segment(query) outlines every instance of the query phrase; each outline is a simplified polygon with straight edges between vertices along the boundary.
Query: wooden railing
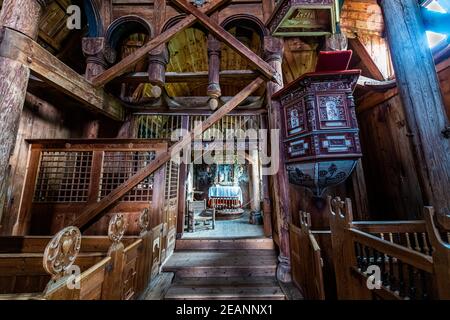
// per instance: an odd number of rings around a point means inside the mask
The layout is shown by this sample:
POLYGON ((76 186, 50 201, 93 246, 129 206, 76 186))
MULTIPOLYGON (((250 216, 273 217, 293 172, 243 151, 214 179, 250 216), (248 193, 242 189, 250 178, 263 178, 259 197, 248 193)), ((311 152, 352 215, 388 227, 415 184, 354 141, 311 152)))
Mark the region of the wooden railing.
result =
POLYGON ((306 299, 317 300, 325 300, 325 293, 323 275, 323 262, 321 256, 321 250, 317 241, 314 235, 310 230, 311 222, 310 214, 302 211, 300 213, 300 227, 290 224, 290 237, 292 268, 292 275, 294 284, 302 290, 303 295, 306 299))
POLYGON ((447 230, 438 230, 434 223, 432 208, 426 207, 424 211, 425 221, 377 222, 353 222, 351 200, 342 201, 338 198, 332 199, 328 197, 328 203, 332 240, 333 260, 336 276, 337 294, 339 299, 450 299, 450 245, 443 241, 442 234, 447 235, 447 230))
MULTIPOLYGON (((27 140, 30 144, 30 153, 22 198, 14 231, 15 235, 36 234, 53 234, 64 227, 69 225, 89 206, 94 205, 105 198, 120 185, 124 183, 137 172, 150 163, 160 154, 167 150, 167 142, 160 140, 121 139, 106 139, 72 140, 27 140)), ((128 214, 130 220, 136 220, 143 209, 149 207, 151 211, 151 225, 154 226, 160 223, 160 213, 164 204, 164 167, 145 178, 118 201, 106 212, 122 212, 128 214)), ((108 216, 97 222, 95 226, 89 230, 88 234, 105 234, 108 227, 108 216)), ((131 224, 126 234, 139 234, 139 229, 131 224)))
POLYGON ((154 247, 154 237, 159 236, 157 243, 161 242, 161 232, 156 235, 147 230, 149 221, 149 210, 144 210, 139 218, 140 236, 128 237, 123 237, 127 226, 126 215, 116 213, 110 221, 108 237, 96 236, 90 236, 82 237, 78 229, 74 227, 68 227, 57 233, 53 238, 45 237, 0 237, 0 299, 36 299, 81 300, 104 299, 125 300, 136 299, 143 294, 151 278, 154 261, 158 261, 160 253, 158 246, 154 247))

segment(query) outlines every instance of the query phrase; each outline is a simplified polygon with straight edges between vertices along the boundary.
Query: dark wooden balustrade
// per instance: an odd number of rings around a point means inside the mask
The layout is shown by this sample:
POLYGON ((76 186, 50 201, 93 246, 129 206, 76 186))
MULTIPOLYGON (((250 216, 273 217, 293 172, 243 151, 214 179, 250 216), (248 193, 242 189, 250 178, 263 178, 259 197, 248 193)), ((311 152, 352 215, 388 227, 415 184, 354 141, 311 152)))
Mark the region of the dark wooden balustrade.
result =
MULTIPOLYGON (((19 217, 15 227, 15 234, 20 235, 30 234, 37 235, 53 234, 69 224, 89 205, 97 203, 141 169, 150 163, 157 156, 167 150, 167 142, 163 140, 121 139, 92 139, 88 140, 27 140, 30 144, 30 157, 19 212, 19 217)), ((143 180, 116 203, 111 206, 107 212, 122 212, 128 214, 130 220, 136 220, 143 208, 149 207, 151 212, 150 226, 155 226, 162 223, 163 218, 161 212, 164 205, 164 193, 165 167, 161 167, 153 174, 143 180)), ((107 214, 89 229, 85 234, 106 234, 110 215, 107 214)), ((139 230, 134 224, 130 224, 127 234, 138 234, 139 230)))
POLYGON ((333 260, 336 275, 337 293, 339 299, 450 299, 449 285, 450 259, 450 247, 447 242, 448 230, 439 230, 434 223, 432 208, 427 207, 424 211, 425 221, 359 222, 353 222, 351 203, 349 199, 343 201, 329 197, 328 202, 332 240, 333 260))

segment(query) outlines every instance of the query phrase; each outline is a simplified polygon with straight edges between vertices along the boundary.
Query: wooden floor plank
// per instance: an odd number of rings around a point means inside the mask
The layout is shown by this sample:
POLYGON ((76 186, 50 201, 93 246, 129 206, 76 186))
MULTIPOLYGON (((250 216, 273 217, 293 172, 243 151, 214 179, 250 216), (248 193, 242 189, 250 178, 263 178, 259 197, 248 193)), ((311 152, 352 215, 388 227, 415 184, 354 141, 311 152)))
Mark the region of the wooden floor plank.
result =
POLYGON ((254 239, 182 239, 176 241, 176 249, 179 250, 262 250, 273 251, 275 248, 274 244, 273 239, 267 238, 256 238, 254 239))
POLYGON ((162 300, 166 294, 172 284, 173 279, 174 277, 174 273, 164 272, 158 275, 150 284, 148 288, 140 298, 140 300, 162 300))
POLYGON ((244 277, 207 277, 209 278, 201 277, 194 277, 184 278, 180 277, 175 279, 173 285, 175 287, 190 287, 194 286, 209 287, 213 286, 214 287, 220 286, 229 287, 242 286, 246 287, 271 286, 279 286, 278 282, 275 277, 250 277, 252 278, 244 277))
POLYGON ((178 300, 197 299, 220 300, 224 300, 263 299, 269 299, 284 300, 285 296, 280 287, 263 287, 255 288, 251 287, 249 288, 241 287, 237 288, 229 287, 218 287, 214 288, 204 287, 194 287, 190 288, 186 287, 171 287, 164 298, 168 300, 174 299, 178 300))

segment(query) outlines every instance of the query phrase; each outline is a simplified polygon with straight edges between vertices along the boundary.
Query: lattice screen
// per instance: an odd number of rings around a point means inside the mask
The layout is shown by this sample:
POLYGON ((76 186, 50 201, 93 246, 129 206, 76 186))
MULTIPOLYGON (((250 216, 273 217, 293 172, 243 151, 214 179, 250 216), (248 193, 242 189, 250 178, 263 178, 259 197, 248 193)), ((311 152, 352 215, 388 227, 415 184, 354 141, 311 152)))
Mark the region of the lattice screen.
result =
POLYGON ((138 119, 138 138, 151 139, 171 139, 172 132, 177 129, 181 128, 182 120, 182 115, 141 115, 138 119))
POLYGON ((92 152, 60 152, 42 151, 36 182, 34 198, 34 202, 87 202, 92 160, 92 152))
MULTIPOLYGON (((203 139, 207 141, 213 139, 212 130, 220 130, 224 137, 227 133, 226 130, 241 130, 245 131, 251 129, 258 130, 260 127, 260 117, 251 115, 233 115, 231 116, 226 116, 224 117, 209 129, 205 131, 203 135, 203 139)), ((208 116, 204 115, 198 115, 189 117, 189 130, 191 131, 194 129, 196 122, 201 122, 206 120, 208 116)))
POLYGON ((165 199, 169 200, 170 199, 174 199, 178 197, 178 191, 179 169, 179 165, 176 163, 171 161, 171 162, 167 164, 166 170, 165 189, 165 199))
MULTIPOLYGON (((111 152, 107 151, 104 155, 103 169, 100 184, 100 198, 107 196, 112 191, 127 180, 141 169, 146 166, 155 159, 156 152, 152 151, 148 152, 144 151, 129 151, 111 152)), ((154 179, 153 175, 150 175, 122 198, 122 201, 143 201, 147 202, 152 200, 154 179)))

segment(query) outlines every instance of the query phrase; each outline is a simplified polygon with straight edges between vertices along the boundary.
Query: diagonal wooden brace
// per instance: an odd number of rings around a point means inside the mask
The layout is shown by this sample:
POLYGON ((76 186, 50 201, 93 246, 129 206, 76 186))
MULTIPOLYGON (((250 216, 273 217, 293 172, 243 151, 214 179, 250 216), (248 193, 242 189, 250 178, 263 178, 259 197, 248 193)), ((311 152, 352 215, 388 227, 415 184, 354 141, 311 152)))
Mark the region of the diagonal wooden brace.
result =
MULTIPOLYGON (((146 56, 148 52, 167 42, 177 34, 193 25, 198 19, 193 15, 189 15, 169 29, 152 39, 143 46, 128 56, 112 67, 102 73, 92 80, 92 84, 95 86, 102 86, 119 76, 125 73, 127 69, 128 69, 146 56)), ((204 14, 208 14, 212 13, 231 0, 212 0, 211 2, 202 7, 201 12, 204 14)))
POLYGON ((241 103, 251 94, 259 88, 265 81, 262 77, 258 77, 228 102, 205 120, 205 121, 195 127, 193 131, 171 147, 168 151, 163 153, 158 156, 148 165, 139 171, 129 179, 114 190, 107 196, 98 202, 88 207, 73 221, 71 225, 79 227, 81 229, 85 229, 99 218, 101 213, 119 201, 125 195, 147 177, 152 174, 193 141, 194 137, 194 133, 197 134, 202 133, 224 117, 241 103))
POLYGON ((225 43, 233 49, 240 55, 259 70, 263 76, 280 84, 281 84, 281 76, 266 62, 260 57, 243 44, 212 19, 203 12, 185 0, 172 0, 179 8, 196 17, 200 23, 201 23, 216 37, 225 43))

